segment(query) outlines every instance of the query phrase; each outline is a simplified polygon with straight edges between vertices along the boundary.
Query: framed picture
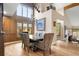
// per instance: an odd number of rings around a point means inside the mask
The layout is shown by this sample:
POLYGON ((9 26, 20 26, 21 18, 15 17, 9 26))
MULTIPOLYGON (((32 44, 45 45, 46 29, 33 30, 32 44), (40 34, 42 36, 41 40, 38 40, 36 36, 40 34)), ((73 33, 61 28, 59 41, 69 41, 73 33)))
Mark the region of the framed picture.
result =
POLYGON ((43 19, 36 20, 36 26, 38 31, 45 31, 45 18, 41 18, 43 19))

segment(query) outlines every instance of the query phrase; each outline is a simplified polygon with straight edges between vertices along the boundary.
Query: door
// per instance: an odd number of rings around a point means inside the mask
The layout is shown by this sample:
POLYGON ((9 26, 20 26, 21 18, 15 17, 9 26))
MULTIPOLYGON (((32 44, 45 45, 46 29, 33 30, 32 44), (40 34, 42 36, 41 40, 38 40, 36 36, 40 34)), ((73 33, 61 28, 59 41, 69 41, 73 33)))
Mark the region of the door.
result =
POLYGON ((3 27, 2 29, 3 25, 2 26, 3 23, 3 13, 2 15, 3 11, 2 12, 3 8, 3 4, 1 3, 0 3, 0 56, 3 56, 4 54, 4 44, 3 35, 3 31, 2 33, 3 27))

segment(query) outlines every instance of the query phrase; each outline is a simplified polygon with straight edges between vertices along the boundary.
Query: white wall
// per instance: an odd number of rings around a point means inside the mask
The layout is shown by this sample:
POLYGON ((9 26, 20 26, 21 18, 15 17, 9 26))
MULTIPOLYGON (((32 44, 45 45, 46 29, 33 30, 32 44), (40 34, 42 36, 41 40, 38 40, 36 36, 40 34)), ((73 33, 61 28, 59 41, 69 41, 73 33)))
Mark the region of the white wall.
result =
POLYGON ((52 44, 54 44, 56 41, 56 30, 55 32, 56 28, 54 27, 53 26, 53 22, 55 19, 54 20, 53 10, 49 10, 43 13, 39 13, 35 12, 35 21, 37 19, 46 18, 46 22, 45 29, 46 27, 45 31, 37 31, 36 27, 36 23, 35 26, 35 33, 41 32, 44 33, 54 33, 54 36, 52 44))
POLYGON ((64 22, 67 27, 67 28, 71 28, 72 26, 68 16, 66 14, 65 17, 64 22))
POLYGON ((66 13, 68 18, 70 18, 68 20, 70 21, 72 26, 79 26, 79 6, 78 6, 71 8, 65 11, 65 13, 66 13))
POLYGON ((56 9, 57 12, 63 16, 64 16, 64 9, 63 8, 61 9, 56 9))
MULTIPOLYGON (((36 27, 36 23, 35 26, 35 33, 39 32, 46 33, 54 33, 54 36, 53 43, 56 42, 57 37, 55 36, 57 36, 56 31, 56 27, 53 26, 53 21, 56 21, 57 19, 65 21, 64 20, 64 16, 61 15, 54 10, 49 10, 43 13, 37 13, 39 12, 35 11, 35 20, 43 18, 46 18, 46 30, 44 31, 37 31, 36 27)), ((64 38, 64 24, 61 26, 62 28, 61 27, 62 31, 61 30, 62 34, 61 32, 62 37, 61 35, 61 40, 65 39, 64 38)))
MULTIPOLYGON (((53 31, 52 26, 52 10, 49 10, 43 13, 37 13, 37 11, 35 11, 35 20, 39 19, 46 18, 45 31, 38 31, 38 32, 51 33, 52 33, 52 29, 53 31)), ((37 32, 36 25, 35 23, 35 34, 37 32)))
POLYGON ((63 16, 64 16, 64 7, 70 4, 71 3, 54 3, 55 7, 56 7, 56 11, 63 16))

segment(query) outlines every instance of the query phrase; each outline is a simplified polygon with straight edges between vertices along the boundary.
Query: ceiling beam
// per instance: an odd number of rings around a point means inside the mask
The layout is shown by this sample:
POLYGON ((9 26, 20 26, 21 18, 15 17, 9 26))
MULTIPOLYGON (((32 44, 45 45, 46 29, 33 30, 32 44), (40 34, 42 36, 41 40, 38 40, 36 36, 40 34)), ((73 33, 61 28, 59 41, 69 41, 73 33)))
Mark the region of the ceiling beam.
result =
POLYGON ((66 10, 76 6, 79 6, 79 3, 74 3, 70 4, 64 7, 64 10, 66 10))

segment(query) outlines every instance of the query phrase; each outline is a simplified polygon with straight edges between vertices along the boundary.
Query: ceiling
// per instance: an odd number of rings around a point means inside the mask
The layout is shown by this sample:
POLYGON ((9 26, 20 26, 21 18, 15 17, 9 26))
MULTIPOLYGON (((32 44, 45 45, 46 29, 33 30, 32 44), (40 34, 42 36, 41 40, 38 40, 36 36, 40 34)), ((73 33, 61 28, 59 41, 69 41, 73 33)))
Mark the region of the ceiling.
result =
POLYGON ((8 16, 13 16, 13 15, 16 11, 16 9, 18 5, 18 3, 4 3, 3 7, 4 9, 4 14, 8 16))
POLYGON ((64 16, 64 7, 72 3, 54 3, 55 7, 56 7, 56 11, 61 15, 64 16))
MULTIPOLYGON (((19 3, 4 3, 4 14, 8 16, 13 16, 13 15, 16 11, 16 9, 19 3)), ((56 9, 57 9, 65 8, 63 7, 67 5, 71 3, 54 3, 56 7, 56 9)), ((29 2, 29 4, 30 4, 30 3, 29 2)))
POLYGON ((77 6, 66 10, 65 13, 67 14, 68 18, 69 19, 72 26, 79 26, 79 6, 77 6))
POLYGON ((68 5, 72 3, 54 3, 54 4, 56 8, 56 9, 60 9, 63 8, 68 5))

